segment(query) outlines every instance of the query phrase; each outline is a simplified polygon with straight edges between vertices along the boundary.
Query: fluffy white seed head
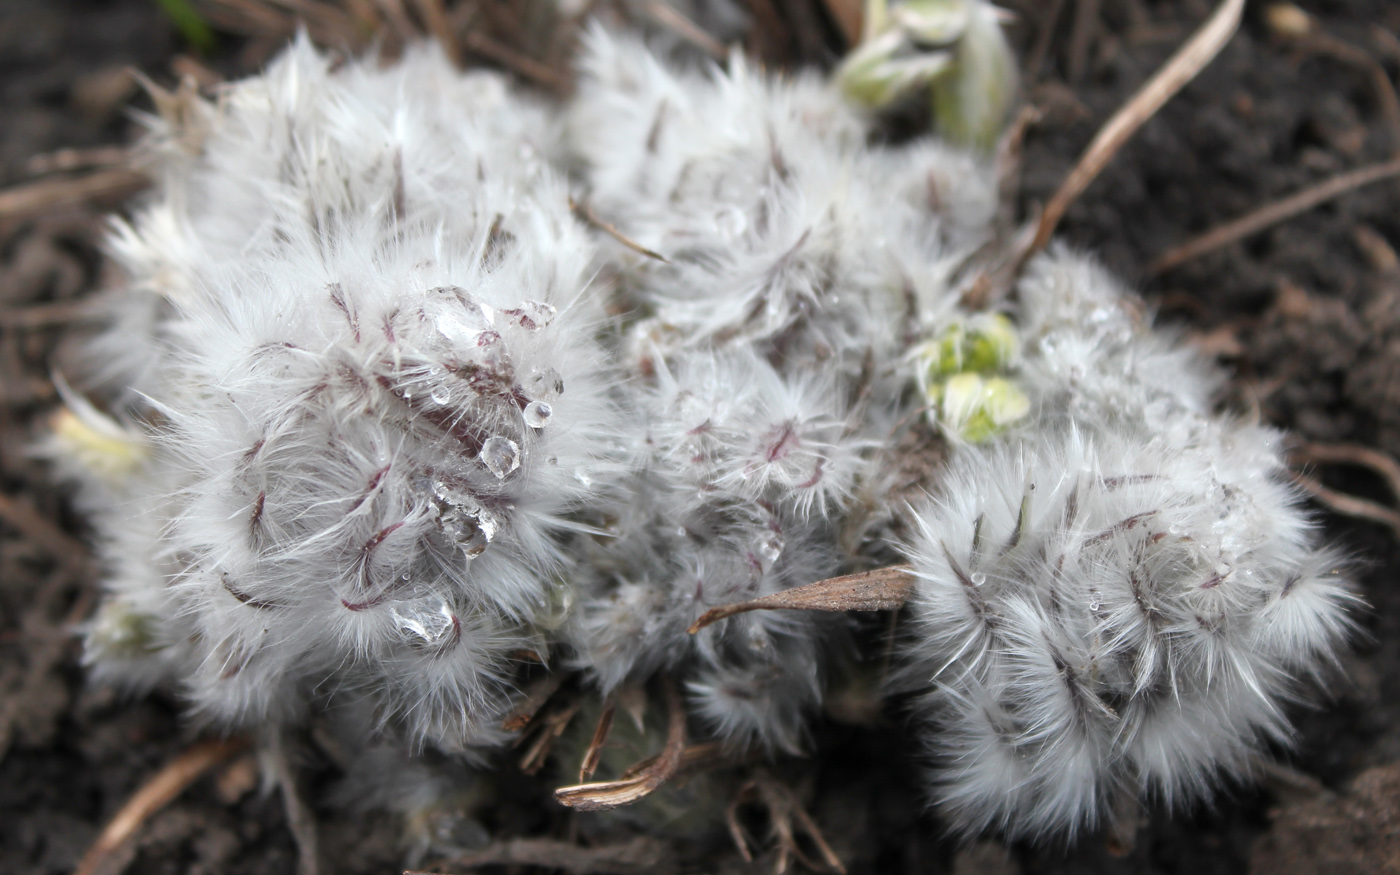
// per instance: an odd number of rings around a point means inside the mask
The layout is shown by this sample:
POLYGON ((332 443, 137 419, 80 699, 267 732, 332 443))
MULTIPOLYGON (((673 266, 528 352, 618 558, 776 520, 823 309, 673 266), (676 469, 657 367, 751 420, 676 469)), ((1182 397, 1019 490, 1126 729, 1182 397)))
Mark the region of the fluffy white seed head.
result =
POLYGON ((566 561, 558 540, 609 468, 619 419, 606 395, 614 377, 595 336, 603 322, 597 300, 586 293, 593 248, 569 212, 566 186, 543 161, 554 137, 545 112, 490 73, 459 74, 436 50, 421 47, 392 69, 353 61, 337 69, 301 40, 259 77, 231 85, 201 115, 207 124, 195 158, 168 163, 155 200, 117 235, 114 251, 132 279, 114 305, 127 316, 93 345, 96 354, 127 347, 94 382, 120 388, 109 396, 145 420, 167 476, 142 512, 154 518, 147 535, 170 568, 156 577, 175 604, 162 609, 192 628, 194 655, 182 681, 199 712, 224 725, 296 720, 311 703, 342 690, 373 695, 383 720, 449 750, 467 744, 502 708, 511 651, 540 646, 538 623, 549 622, 566 561))
POLYGON ((959 448, 934 500, 915 510, 907 555, 919 579, 913 605, 917 623, 910 645, 912 683, 922 688, 935 764, 934 797, 956 829, 969 834, 993 827, 1013 836, 1067 835, 1102 822, 1122 795, 1155 794, 1172 803, 1202 798, 1225 776, 1240 775, 1263 744, 1290 739, 1283 706, 1330 663, 1351 626, 1348 614, 1356 601, 1336 554, 1320 547, 1284 476, 1280 434, 1209 414, 1209 396, 1219 379, 1194 356, 1136 320, 1119 286, 1091 263, 1060 252, 1039 260, 1019 288, 1024 349, 1016 379, 1026 386, 1035 412, 1012 436, 989 446, 959 448))
POLYGON ((919 335, 922 323, 935 323, 953 306, 948 277, 968 248, 979 243, 996 204, 990 172, 972 156, 927 141, 900 150, 867 148, 868 122, 845 103, 833 85, 808 74, 785 78, 754 72, 735 54, 727 71, 687 72, 668 69, 637 42, 594 30, 586 45, 579 96, 570 110, 569 129, 596 211, 634 241, 665 256, 667 263, 619 254, 634 264, 622 280, 646 318, 636 329, 649 342, 638 347, 646 355, 654 344, 664 355, 687 345, 751 345, 785 372, 816 368, 854 380, 869 356, 879 374, 919 335))

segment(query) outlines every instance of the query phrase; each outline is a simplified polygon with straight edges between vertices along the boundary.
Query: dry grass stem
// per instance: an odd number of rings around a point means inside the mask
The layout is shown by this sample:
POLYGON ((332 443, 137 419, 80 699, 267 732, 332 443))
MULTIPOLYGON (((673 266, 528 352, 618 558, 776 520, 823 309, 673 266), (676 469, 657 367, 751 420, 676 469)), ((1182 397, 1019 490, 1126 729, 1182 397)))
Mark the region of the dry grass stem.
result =
POLYGON ((686 718, 684 702, 674 683, 668 680, 665 685, 668 710, 668 735, 663 752, 653 760, 635 767, 616 781, 583 784, 561 788, 555 791, 555 797, 560 803, 576 810, 587 811, 607 810, 636 802, 652 793, 679 771, 686 748, 686 718))
POLYGON ((505 718, 502 723, 502 728, 508 731, 517 731, 525 728, 539 711, 559 689, 566 677, 563 673, 551 673, 540 678, 529 685, 522 700, 505 718))
POLYGON ((305 799, 300 779, 293 765, 287 749, 289 742, 286 733, 278 733, 268 752, 276 779, 280 788, 289 827, 293 835, 298 851, 297 875, 318 875, 322 870, 319 847, 319 831, 315 813, 305 799))
POLYGON ((1148 267, 1149 276, 1160 274, 1190 260, 1244 238, 1315 207, 1322 203, 1363 186, 1400 175, 1400 159, 1393 160, 1341 174, 1309 188, 1259 208, 1241 217, 1218 226, 1193 239, 1158 256, 1148 267))
POLYGON ((1052 197, 1040 217, 1035 237, 1021 261, 1046 247, 1066 211, 1139 128, 1213 59, 1238 29, 1245 0, 1223 0, 1209 19, 1128 102, 1105 123, 1071 172, 1052 197))
POLYGON ((1400 538, 1400 513, 1377 502, 1340 492, 1325 486, 1315 479, 1304 474, 1294 473, 1293 478, 1294 482, 1314 499, 1329 509, 1341 515, 1372 522, 1389 527, 1396 537, 1400 538))
POLYGON ((104 868, 108 860, 124 845, 135 836, 146 821, 172 801, 203 775, 244 749, 248 743, 243 738, 225 740, 210 740, 198 743, 182 753, 153 776, 129 799, 108 824, 80 861, 73 875, 116 875, 104 868))
POLYGON ((492 61, 528 80, 557 94, 561 94, 568 90, 568 80, 557 71, 548 66, 498 43, 479 31, 470 31, 462 37, 462 44, 471 51, 492 61))
POLYGON ((663 263, 670 264, 669 260, 662 255, 643 246, 625 235, 615 226, 605 221, 597 215, 589 204, 570 198, 570 206, 580 218, 607 234, 619 243, 630 250, 663 263))
POLYGON ((1293 448, 1294 457, 1305 463, 1334 463, 1355 465, 1368 468, 1378 475, 1386 484, 1393 497, 1400 501, 1400 463, 1390 455, 1373 448, 1352 444, 1326 444, 1303 442, 1293 448))
POLYGON ((537 773, 544 765, 555 744, 564 733, 581 708, 582 702, 576 701, 553 710, 543 715, 534 728, 535 732, 534 740, 522 758, 519 765, 522 772, 532 775, 537 773))
POLYGON ((0 221, 29 218, 62 208, 94 202, 107 205, 115 204, 148 186, 150 181, 146 175, 126 168, 109 168, 70 178, 47 179, 0 190, 0 221))
POLYGON ((69 569, 84 567, 91 558, 91 552, 85 543, 69 534, 37 512, 27 498, 15 498, 0 494, 0 520, 11 526, 39 547, 52 558, 69 569))
POLYGON ((749 840, 738 819, 738 808, 751 799, 756 799, 766 811, 778 848, 778 856, 774 868, 775 875, 787 873, 793 858, 812 871, 832 871, 845 875, 847 869, 825 839, 821 831, 790 788, 770 776, 762 769, 756 775, 741 787, 726 810, 726 821, 731 837, 744 860, 752 863, 754 857, 749 847, 749 840), (799 830, 809 840, 821 859, 814 859, 804 852, 798 839, 799 830))
POLYGON ((101 314, 94 309, 88 301, 80 301, 37 305, 13 310, 0 310, 0 327, 19 329, 36 329, 59 326, 66 326, 82 322, 95 321, 101 318, 101 314))
POLYGON ((901 565, 833 578, 790 589, 748 601, 715 607, 704 614, 688 629, 691 635, 720 620, 739 614, 757 610, 811 610, 835 612, 895 610, 903 606, 911 594, 915 580, 909 566, 901 565))
POLYGON ((679 37, 692 44, 719 60, 725 60, 728 56, 728 51, 724 45, 689 19, 673 8, 657 0, 653 0, 644 7, 647 16, 659 25, 670 30, 679 37))
POLYGON ((603 747, 610 733, 615 713, 616 707, 614 700, 610 698, 605 702, 603 711, 599 719, 590 743, 580 767, 579 780, 580 784, 588 781, 596 771, 603 747))
MULTIPOLYGON (((574 875, 660 875, 673 870, 674 865, 669 844, 654 838, 638 837, 626 843, 589 847, 552 839, 516 839, 495 843, 482 850, 442 862, 440 866, 455 869, 472 869, 489 866, 530 867, 556 870, 574 875)), ((441 875, 433 872, 406 871, 403 875, 441 875)))
POLYGON ((25 163, 26 173, 36 176, 54 173, 80 171, 129 165, 132 156, 129 149, 116 146, 108 146, 86 149, 68 148, 33 156, 25 163))

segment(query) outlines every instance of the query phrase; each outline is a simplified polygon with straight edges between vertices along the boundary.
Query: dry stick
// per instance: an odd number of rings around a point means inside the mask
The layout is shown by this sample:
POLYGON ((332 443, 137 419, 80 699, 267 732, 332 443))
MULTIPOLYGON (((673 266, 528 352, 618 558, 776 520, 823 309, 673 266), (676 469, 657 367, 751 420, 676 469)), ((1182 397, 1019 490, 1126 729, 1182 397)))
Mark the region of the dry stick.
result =
POLYGON ((1371 469, 1382 478, 1395 498, 1400 499, 1400 462, 1388 454, 1372 448, 1353 444, 1326 444, 1303 442, 1294 447, 1294 452, 1306 462, 1351 464, 1371 469))
POLYGON ((644 8, 647 15, 658 24, 670 30, 676 35, 706 52, 718 60, 725 60, 728 56, 728 51, 724 45, 689 19, 673 8, 657 0, 652 0, 644 8))
POLYGON ((144 174, 128 169, 120 168, 102 170, 74 178, 50 179, 21 185, 0 191, 0 221, 27 218, 54 209, 94 201, 114 201, 122 199, 146 187, 150 181, 144 174))
POLYGON ((615 781, 571 786, 555 790, 555 797, 560 803, 576 810, 587 811, 607 810, 632 803, 651 794, 679 771, 686 748, 686 717, 684 703, 674 683, 668 679, 665 686, 669 718, 668 736, 663 751, 654 761, 615 781))
POLYGON ((25 164, 25 172, 36 176, 59 172, 67 172, 128 165, 132 156, 131 150, 124 147, 107 146, 86 149, 68 148, 33 156, 25 164))
POLYGON ((537 680, 528 687, 522 700, 503 720, 502 728, 508 731, 515 731, 523 729, 530 723, 536 714, 560 688, 566 676, 563 672, 555 672, 537 680))
POLYGON ((277 782, 280 786, 289 827, 293 835, 298 851, 297 875, 319 875, 321 867, 317 821, 314 813, 305 799, 299 779, 287 751, 288 738, 285 731, 278 731, 269 750, 270 758, 277 782))
POLYGON ((864 16, 863 3, 859 0, 824 0, 824 4, 832 20, 836 23, 842 34, 847 48, 852 49, 860 44, 863 36, 864 16))
POLYGON ((57 326, 64 326, 79 322, 96 321, 102 318, 102 314, 92 306, 90 301, 79 301, 40 305, 10 310, 0 310, 0 328, 32 329, 57 326))
POLYGON ((225 740, 208 740, 197 744, 186 750, 149 779, 126 803, 106 826, 96 841, 83 856, 73 875, 94 875, 109 857, 134 837, 143 824, 153 815, 177 797, 204 774, 243 750, 247 744, 246 739, 237 738, 225 740))
POLYGON ((669 260, 662 255, 643 246, 625 235, 615 226, 603 220, 597 215, 589 204, 577 201, 571 197, 569 203, 572 210, 583 219, 590 224, 606 233, 623 246, 635 252, 663 263, 670 264, 669 260))
POLYGON ((1323 485, 1315 479, 1299 473, 1293 473, 1293 479, 1296 484, 1320 503, 1339 514, 1380 524, 1389 527, 1396 536, 1400 538, 1400 513, 1379 503, 1340 492, 1323 485))
POLYGON ((915 579, 910 566, 901 565, 833 578, 779 592, 752 600, 715 607, 704 614, 687 630, 692 634, 720 620, 739 614, 757 610, 813 610, 834 612, 896 610, 905 604, 912 592, 915 579))
POLYGON ((601 756, 602 749, 610 733, 615 713, 616 705, 613 698, 609 697, 605 702, 603 711, 599 719, 590 743, 580 767, 579 782, 584 783, 595 773, 601 756))
POLYGON ((1037 80, 1047 54, 1064 5, 1065 0, 1051 0, 1047 10, 1041 17, 1035 42, 1028 56, 1025 67, 1025 77, 1028 84, 1037 80))
POLYGON ((7 523, 41 548, 54 559, 70 568, 80 567, 87 562, 92 554, 85 543, 73 537, 36 511, 27 499, 14 499, 0 494, 0 521, 7 523))
POLYGON ((1227 245, 1310 209, 1326 201, 1363 186, 1400 175, 1400 158, 1345 173, 1265 206, 1210 230, 1187 243, 1169 250, 1156 258, 1147 269, 1149 275, 1157 275, 1189 260, 1227 245))
POLYGON ((1072 22, 1067 69, 1067 79, 1070 85, 1078 85, 1089 67, 1088 55, 1092 49, 1092 41, 1098 26, 1100 17, 1099 0, 1076 0, 1074 17, 1072 22))
MULTIPOLYGON (((486 866, 525 866, 552 869, 579 875, 647 875, 667 869, 670 862, 670 849, 667 844, 654 838, 639 837, 623 844, 584 847, 568 842, 550 839, 516 839, 495 843, 482 850, 445 861, 440 865, 456 868, 474 868, 486 866)), ((437 875, 426 871, 406 871, 403 875, 437 875)))
POLYGON ((1391 148, 1392 154, 1400 154, 1400 100, 1384 66, 1364 49, 1326 33, 1313 33, 1301 37, 1299 42, 1302 49, 1316 53, 1330 55, 1345 63, 1357 67, 1368 79, 1392 137, 1391 148))
POLYGON ((415 0, 415 4, 430 33, 438 42, 451 63, 456 66, 461 66, 461 48, 455 37, 443 6, 443 0, 415 0))
POLYGON ((563 94, 567 89, 567 84, 564 78, 555 70, 535 60, 501 45, 480 32, 470 31, 463 36, 462 42, 468 49, 497 63, 509 70, 556 93, 563 94))
POLYGON ((1174 95, 1197 75, 1220 51, 1238 28, 1245 0, 1223 0, 1211 17, 1133 97, 1100 130, 1070 174, 1051 198, 1040 218, 1035 236, 1028 249, 1018 261, 1018 266, 1047 245, 1064 214, 1132 135, 1174 95))

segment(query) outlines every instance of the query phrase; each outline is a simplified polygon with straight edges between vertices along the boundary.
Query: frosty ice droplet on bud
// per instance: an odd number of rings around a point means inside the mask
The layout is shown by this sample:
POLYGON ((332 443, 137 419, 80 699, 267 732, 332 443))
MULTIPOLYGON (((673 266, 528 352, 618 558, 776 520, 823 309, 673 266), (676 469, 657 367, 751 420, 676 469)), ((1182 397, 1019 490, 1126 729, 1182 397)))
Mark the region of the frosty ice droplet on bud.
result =
POLYGON ((548 423, 553 414, 552 408, 549 404, 539 401, 532 401, 525 408, 523 412, 524 422, 530 427, 536 429, 543 429, 548 423))
POLYGON ((511 439, 498 436, 494 436, 485 441, 479 453, 479 457, 483 464, 499 479, 503 479, 520 467, 520 450, 518 444, 511 439))

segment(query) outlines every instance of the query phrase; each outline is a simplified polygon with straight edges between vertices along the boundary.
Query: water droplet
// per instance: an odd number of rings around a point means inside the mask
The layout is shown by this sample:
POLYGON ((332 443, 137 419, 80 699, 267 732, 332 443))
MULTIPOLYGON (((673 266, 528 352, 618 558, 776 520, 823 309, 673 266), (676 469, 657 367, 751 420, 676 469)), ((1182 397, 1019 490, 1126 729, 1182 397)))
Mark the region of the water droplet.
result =
POLYGON ((564 386, 563 381, 558 371, 550 367, 540 368, 536 367, 531 369, 531 373, 526 380, 526 390, 529 397, 549 399, 555 398, 563 392, 564 386))
POLYGON ((1102 605, 1102 593, 1096 590, 1090 592, 1090 596, 1089 607, 1092 612, 1098 612, 1102 605))
POLYGON ((480 461, 499 479, 503 479, 520 467, 520 450, 518 444, 508 438, 497 436, 486 439, 479 454, 480 461))
POLYGON ((718 211, 714 217, 715 228, 721 237, 731 240, 737 238, 747 230, 748 221, 743 211, 734 206, 729 206, 718 211))
POLYGON ((432 401, 440 405, 446 405, 452 400, 452 392, 449 386, 443 384, 439 384, 432 387, 429 394, 432 401))
POLYGON ((985 573, 979 572, 975 572, 970 575, 970 579, 974 586, 981 587, 986 583, 986 577, 985 573))
POLYGON ((486 549, 489 539, 480 523, 480 517, 461 508, 453 508, 443 514, 440 520, 443 533, 469 557, 479 556, 486 549))
POLYGON ((525 301, 516 309, 502 311, 502 315, 506 315, 513 321, 524 329, 533 331, 547 327, 552 323, 557 313, 557 308, 550 304, 534 301, 525 301))
POLYGON ((460 302, 452 299, 434 319, 434 324, 438 331, 449 343, 459 346, 470 346, 476 343, 479 335, 493 327, 495 319, 494 311, 489 307, 473 301, 460 302))
POLYGON ((438 517, 437 522, 443 534, 470 558, 480 555, 502 527, 502 517, 483 506, 465 486, 455 487, 442 480, 435 480, 432 485, 438 517))
POLYGON ((575 479, 583 486, 586 488, 591 487, 593 481, 591 476, 581 470, 577 470, 574 475, 575 479))
POLYGON ((1179 534, 1181 528, 1177 525, 1173 524, 1168 527, 1168 533, 1172 535, 1179 534))
POLYGON ((549 404, 539 401, 532 401, 525 408, 523 412, 525 424, 532 428, 541 429, 545 427, 552 416, 552 409, 549 404))
POLYGON ((439 601, 434 604, 411 603, 401 606, 396 606, 391 612, 399 632, 408 643, 420 645, 435 645, 443 643, 456 633, 459 622, 445 602, 439 601))
POLYGON ((763 559, 770 564, 775 562, 783 552, 785 545, 784 538, 779 534, 773 532, 770 536, 761 541, 758 548, 758 552, 763 559))

